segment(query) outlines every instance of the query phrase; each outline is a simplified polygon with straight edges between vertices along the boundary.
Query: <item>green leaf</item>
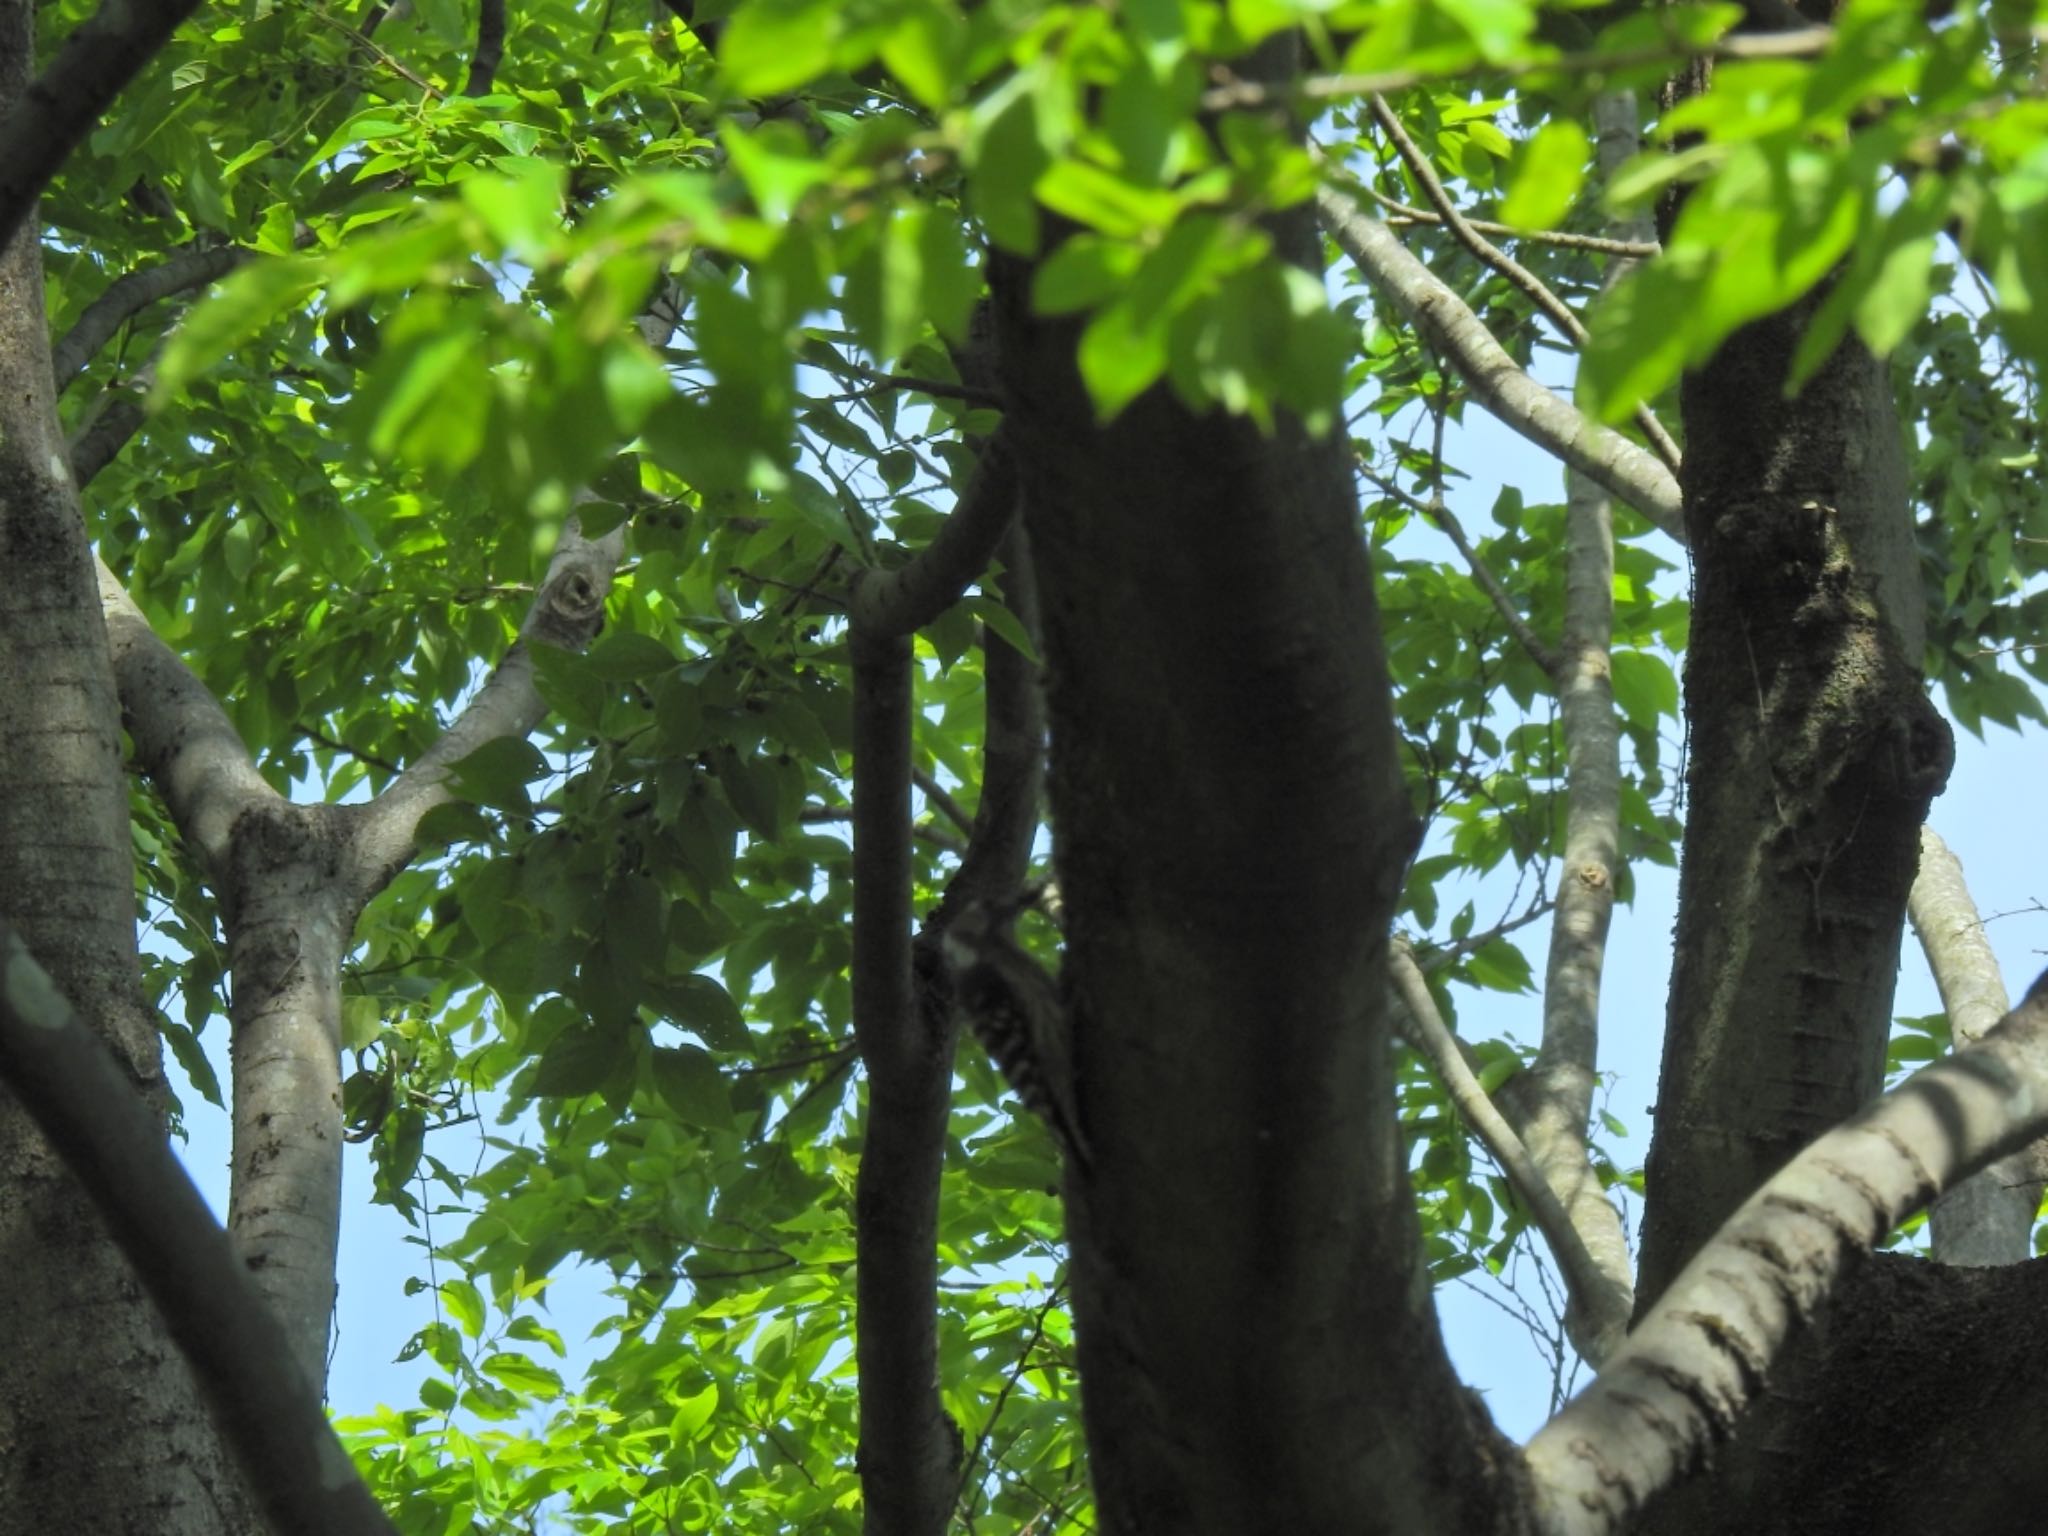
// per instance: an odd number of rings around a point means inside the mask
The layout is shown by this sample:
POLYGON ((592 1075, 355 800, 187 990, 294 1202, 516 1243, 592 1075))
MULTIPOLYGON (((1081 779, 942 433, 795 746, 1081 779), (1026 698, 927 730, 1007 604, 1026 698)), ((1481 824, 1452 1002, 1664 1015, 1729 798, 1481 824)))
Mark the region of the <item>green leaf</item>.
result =
POLYGON ((1616 702, 1631 724, 1655 730, 1663 719, 1677 712, 1679 700, 1677 679, 1666 661, 1652 652, 1615 651, 1611 659, 1611 675, 1616 702))
POLYGON ((829 0, 747 0, 731 17, 719 41, 719 59, 734 90, 745 96, 768 96, 792 90, 831 68, 842 8, 829 0))
POLYGON ((443 1304, 463 1333, 471 1339, 481 1335, 485 1314, 484 1303, 476 1287, 465 1279, 456 1278, 442 1282, 439 1292, 443 1304))
POLYGON ((719 1389, 715 1383, 680 1401, 669 1425, 669 1434, 672 1441, 682 1443, 694 1439, 709 1422, 717 1408, 720 1398, 719 1389))
POLYGON ((290 310, 297 309, 321 281, 322 269, 315 261, 293 257, 249 261, 224 278, 213 296, 196 305, 167 340, 150 398, 158 408, 178 395, 193 379, 290 310))
POLYGON ((1179 208, 1178 199, 1170 192, 1143 187, 1116 174, 1083 161, 1066 159, 1051 164, 1039 178, 1036 189, 1039 200, 1048 208, 1102 233, 1128 239, 1141 237, 1170 224, 1179 208))
POLYGON ((1552 118, 1527 141, 1518 156, 1509 192, 1501 207, 1502 221, 1521 229, 1548 229, 1559 225, 1579 194, 1592 148, 1583 127, 1573 118, 1552 118))
POLYGON ((526 786, 548 772, 547 762, 532 743, 520 737, 499 737, 485 743, 450 766, 450 781, 457 790, 474 802, 515 811, 526 811, 532 803, 526 786))
POLYGON ((700 1048, 688 1045, 680 1047, 657 1047, 653 1053, 652 1068, 656 1090, 675 1113, 686 1123, 709 1129, 724 1130, 731 1124, 733 1112, 722 1074, 709 1054, 700 1048))
POLYGON ((668 978, 659 985, 658 996, 664 1012, 678 1023, 690 1029, 715 1050, 740 1050, 748 1046, 748 1036, 740 1012, 729 991, 714 978, 694 972, 668 978))
POLYGON ((1140 247, 1083 232, 1064 240, 1032 275, 1033 308, 1041 314, 1056 315, 1093 309, 1115 297, 1138 269, 1144 257, 1140 247))
POLYGON ((957 89, 967 41, 966 26, 956 8, 940 0, 918 0, 899 14, 896 24, 880 43, 880 58, 917 101, 935 110, 950 103, 957 89))
POLYGON ((497 163, 510 174, 471 177, 461 184, 461 197, 502 249, 532 260, 551 250, 561 230, 562 209, 567 180, 564 168, 547 162, 503 157, 497 163))
POLYGON ((564 1031, 542 1053, 532 1078, 531 1091, 537 1097, 581 1097, 598 1092, 631 1060, 631 1037, 626 1030, 581 1024, 564 1031))

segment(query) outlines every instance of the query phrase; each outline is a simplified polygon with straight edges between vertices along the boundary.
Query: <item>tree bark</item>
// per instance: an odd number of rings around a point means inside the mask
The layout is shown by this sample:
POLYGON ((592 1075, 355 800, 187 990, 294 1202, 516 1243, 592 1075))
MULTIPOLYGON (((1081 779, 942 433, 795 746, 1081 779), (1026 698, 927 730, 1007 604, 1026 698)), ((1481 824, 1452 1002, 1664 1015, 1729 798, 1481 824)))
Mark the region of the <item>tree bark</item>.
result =
MULTIPOLYGON (((999 259, 994 273, 1001 366, 1041 594, 1052 748, 1049 788, 1066 925, 1079 1111, 1094 1152, 1091 1175, 1069 1178, 1068 1212, 1084 1405, 1102 1531, 1490 1532, 1501 1509, 1477 1402, 1457 1388, 1428 1299, 1403 1151, 1395 1131, 1388 1045, 1386 933, 1414 831, 1397 765, 1387 677, 1345 446, 1283 418, 1268 437, 1243 420, 1192 411, 1161 387, 1101 424, 1074 365, 1078 326, 1031 313, 1029 264, 999 259)), ((1276 226, 1289 260, 1316 265, 1315 227, 1304 209, 1276 226)))
MULTIPOLYGON (((161 1119, 165 1102, 158 1037, 143 1002, 135 946, 134 870, 116 697, 92 563, 54 408, 38 224, 30 210, 0 260, 0 628, 0 907, 73 1007, 110 1045, 132 1088, 161 1119)), ((17 1105, 0 1093, 0 1464, 0 1534, 85 1530, 152 1536, 203 1536, 250 1528, 250 1509, 185 1365, 88 1199, 17 1105)), ((0 97, 20 115, 32 47, 32 8, 22 0, 0 4, 0 97)))
POLYGON ((1953 757, 1949 730, 1922 690, 1923 615, 1897 423, 1886 369, 1855 340, 1846 341, 1794 400, 1782 385, 1815 297, 1739 332, 1681 386, 1687 450, 1682 480, 1696 577, 1684 696, 1690 732, 1687 810, 1673 979, 1647 1186, 1638 1316, 1750 1191, 1811 1138, 1851 1114, 1879 1090, 1907 895, 1917 866, 1919 827, 1953 757))

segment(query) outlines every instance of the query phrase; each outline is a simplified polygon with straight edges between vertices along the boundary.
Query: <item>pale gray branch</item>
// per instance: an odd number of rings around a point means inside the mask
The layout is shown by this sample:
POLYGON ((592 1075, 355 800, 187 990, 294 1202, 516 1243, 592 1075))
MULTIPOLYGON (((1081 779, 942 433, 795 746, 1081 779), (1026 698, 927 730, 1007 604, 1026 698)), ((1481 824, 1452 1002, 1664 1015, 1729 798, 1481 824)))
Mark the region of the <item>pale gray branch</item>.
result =
POLYGON ((1671 1484, 1739 1421, 1794 1329, 1813 1318, 1855 1258, 1941 1191, 2048 1130, 2048 974, 2042 975, 2022 1003, 1978 1044, 1928 1067, 1842 1125, 1818 1138, 1752 1195, 1690 1263, 1590 1386, 1538 1431, 1524 1453, 1535 1488, 1536 1529, 1546 1536, 1620 1536, 1651 1496, 1671 1484))
MULTIPOLYGON (((1531 1155, 1572 1216, 1573 1225, 1605 1275, 1633 1299, 1632 1264, 1619 1211, 1602 1186, 1589 1157, 1588 1133, 1598 1069, 1598 1019, 1606 949, 1621 861, 1619 847, 1620 751, 1611 677, 1614 581, 1611 502, 1604 488, 1567 467, 1565 612, 1556 682, 1567 762, 1564 848, 1544 980, 1542 1042, 1531 1069, 1502 1090, 1501 1106, 1529 1146, 1531 1155)), ((1625 155, 1636 124, 1635 100, 1626 93, 1611 93, 1596 100, 1601 170, 1609 174, 1625 155)), ((1610 286, 1619 276, 1618 262, 1607 273, 1610 286)))
MULTIPOLYGON (((1931 828, 1922 826, 1920 864, 1909 898, 1908 915, 1937 984, 1957 1050, 1980 1039, 2009 1009, 2000 969, 1967 886, 1960 862, 1931 828)), ((2039 1143, 1984 1169, 1942 1197, 1930 1214, 1933 1257, 1944 1263, 1975 1265, 2018 1263, 2032 1256, 2032 1230, 2048 1168, 2039 1143)))
POLYGON ((597 633, 624 542, 623 524, 596 540, 584 539, 573 516, 565 523, 546 576, 514 644, 442 736, 364 809, 350 839, 350 879, 359 900, 366 900, 414 857, 419 823, 429 811, 452 800, 451 767, 492 739, 524 737, 538 727, 548 711, 534 680, 530 647, 536 643, 577 650, 597 633))
MULTIPOLYGON (((1524 294, 1557 327, 1561 335, 1582 351, 1590 342, 1590 334, 1575 314, 1540 278, 1488 241, 1463 215, 1449 195, 1427 158, 1407 133, 1382 96, 1374 95, 1369 102, 1370 111, 1450 232, 1484 265, 1499 273, 1524 294)), ((1636 405, 1633 419, 1665 463, 1675 472, 1681 459, 1678 447, 1646 403, 1636 405)))
POLYGON ((1618 1349, 1628 1325, 1633 1296, 1625 1274, 1613 1276, 1594 1258, 1567 1211, 1522 1142, 1490 1099, 1466 1062, 1440 1014, 1407 944, 1398 940, 1389 947, 1390 972, 1396 996, 1406 1013, 1404 1034, 1428 1060, 1459 1113, 1496 1160, 1551 1248, 1569 1292, 1566 1329, 1580 1355, 1596 1366, 1618 1349))
POLYGON ((1512 359, 1458 295, 1427 269, 1380 219, 1363 212, 1349 195, 1325 184, 1315 195, 1323 224, 1361 273, 1413 322, 1431 345, 1453 361, 1477 400, 1513 430, 1586 475, 1635 508, 1664 532, 1683 542, 1682 505, 1677 477, 1654 454, 1598 423, 1535 381, 1512 359))
POLYGON ((241 737, 215 695, 161 639, 112 571, 96 557, 96 569, 123 716, 141 766, 157 787, 182 835, 200 858, 211 880, 223 877, 236 820, 255 806, 283 806, 283 798, 258 772, 241 737))

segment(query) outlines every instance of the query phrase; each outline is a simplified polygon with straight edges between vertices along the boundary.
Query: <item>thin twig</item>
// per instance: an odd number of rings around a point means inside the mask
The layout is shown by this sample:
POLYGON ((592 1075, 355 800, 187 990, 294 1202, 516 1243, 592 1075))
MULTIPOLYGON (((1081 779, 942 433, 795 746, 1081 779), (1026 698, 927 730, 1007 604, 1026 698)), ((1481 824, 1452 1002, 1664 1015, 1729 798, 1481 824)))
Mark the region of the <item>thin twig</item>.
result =
POLYGON ((932 805, 963 831, 969 833, 973 832, 973 820, 931 773, 917 768, 912 775, 913 783, 932 805))
MULTIPOLYGON (((1428 161, 1381 94, 1369 98, 1369 109, 1433 207, 1453 234, 1480 262, 1498 272, 1523 293, 1558 327, 1565 338, 1583 351, 1591 337, 1578 317, 1543 281, 1480 234, 1456 206, 1428 161)), ((1670 468, 1677 470, 1681 457, 1678 446, 1646 403, 1636 405, 1634 419, 1647 440, 1670 468)))
POLYGON ((297 727, 300 734, 320 745, 342 754, 366 765, 377 768, 396 776, 403 771, 401 766, 375 754, 359 750, 342 741, 327 734, 315 726, 301 721, 297 727))
POLYGON ((1460 523, 1439 494, 1424 502, 1359 460, 1359 472, 1381 492, 1435 524, 1455 546, 1466 563, 1476 585, 1488 597, 1516 640, 1554 684, 1559 680, 1562 664, 1557 652, 1537 636, 1501 582, 1472 545, 1460 523))
MULTIPOLYGON (((1636 259, 1649 259, 1661 253, 1662 248, 1659 242, 1624 240, 1557 230, 1526 230, 1492 221, 1467 219, 1466 223, 1473 230, 1516 240, 1564 247, 1636 259)), ((1416 223, 1442 227, 1447 223, 1440 214, 1412 206, 1362 181, 1361 188, 1390 213, 1389 224, 1416 223)))
POLYGON ((964 1510, 968 1491, 974 1480, 977 1465, 1011 1394, 1043 1336, 1050 1312, 1062 1299, 1064 1287, 1063 1283, 1054 1285, 1035 1314, 1031 1333, 1010 1369, 985 1422, 965 1460, 956 1503, 964 1510))
POLYGON ((374 59, 436 101, 445 100, 445 93, 414 72, 373 41, 366 33, 330 15, 317 5, 307 8, 307 13, 320 22, 340 32, 355 46, 371 54, 374 59))
MULTIPOLYGON (((1810 58, 1825 52, 1836 36, 1830 27, 1810 27, 1794 31, 1726 36, 1706 45, 1674 38, 1669 44, 1605 53, 1594 50, 1493 66, 1486 71, 1490 76, 1514 78, 1535 75, 1569 75, 1601 79, 1614 72, 1704 56, 1725 60, 1787 59, 1810 58)), ((1475 72, 1468 63, 1453 68, 1395 70, 1365 74, 1313 76, 1291 81, 1269 83, 1239 79, 1219 70, 1220 82, 1203 94, 1200 108, 1208 113, 1294 102, 1321 102, 1405 91, 1446 80, 1465 80, 1475 72)))
POLYGON ((992 406, 1000 405, 1000 398, 994 391, 954 381, 945 381, 915 375, 888 373, 848 360, 841 365, 848 371, 869 381, 867 387, 830 396, 816 397, 819 403, 842 403, 866 399, 895 390, 909 390, 941 398, 958 399, 970 404, 992 406))

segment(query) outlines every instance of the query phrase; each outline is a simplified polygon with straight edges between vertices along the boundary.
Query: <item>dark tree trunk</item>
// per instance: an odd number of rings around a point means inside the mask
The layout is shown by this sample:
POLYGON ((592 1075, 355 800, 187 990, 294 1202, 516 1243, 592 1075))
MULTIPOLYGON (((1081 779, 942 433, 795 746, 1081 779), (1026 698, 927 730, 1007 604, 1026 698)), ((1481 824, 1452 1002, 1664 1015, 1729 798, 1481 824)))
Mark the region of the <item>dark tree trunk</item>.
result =
POLYGON ((2048 1502, 2048 1398, 2039 1387, 2048 1372, 2048 1264, 1962 1269, 1884 1254, 1862 1264, 1824 1319, 1798 1342, 1773 1379, 1771 1392, 1715 1456, 1713 1469, 1652 1502, 1643 1531, 1778 1536, 2017 1536, 2042 1530, 2048 1502))
MULTIPOLYGON (((1423 1278, 1405 1157, 1395 1130, 1384 995, 1386 935, 1413 828, 1400 778, 1370 577, 1344 445, 1285 422, 1269 437, 1242 420, 1193 413, 1162 388, 1100 426, 1075 368, 1076 325, 1032 316, 1024 264, 998 263, 999 352, 1041 593, 1052 744, 1050 793, 1066 928, 1080 1108, 1093 1171, 1069 1174, 1069 1224, 1091 1464, 1105 1533, 1492 1531, 1501 1490, 1486 1474, 1480 1421, 1449 1370, 1423 1278)), ((1294 260, 1315 261, 1314 228, 1299 218, 1280 231, 1294 260)))
POLYGON ((1896 421, 1886 371, 1859 343, 1848 341, 1792 401, 1781 388, 1811 304, 1744 328, 1682 386, 1685 512, 1696 581, 1684 688, 1689 734, 1688 798, 1671 998, 1651 1154, 1638 1296, 1639 1316, 1740 1202, 1797 1149, 1873 1097, 1880 1084, 1906 900, 1917 864, 1918 828, 1946 775, 1953 748, 1946 725, 1925 697, 1921 675, 1922 611, 1896 421))

